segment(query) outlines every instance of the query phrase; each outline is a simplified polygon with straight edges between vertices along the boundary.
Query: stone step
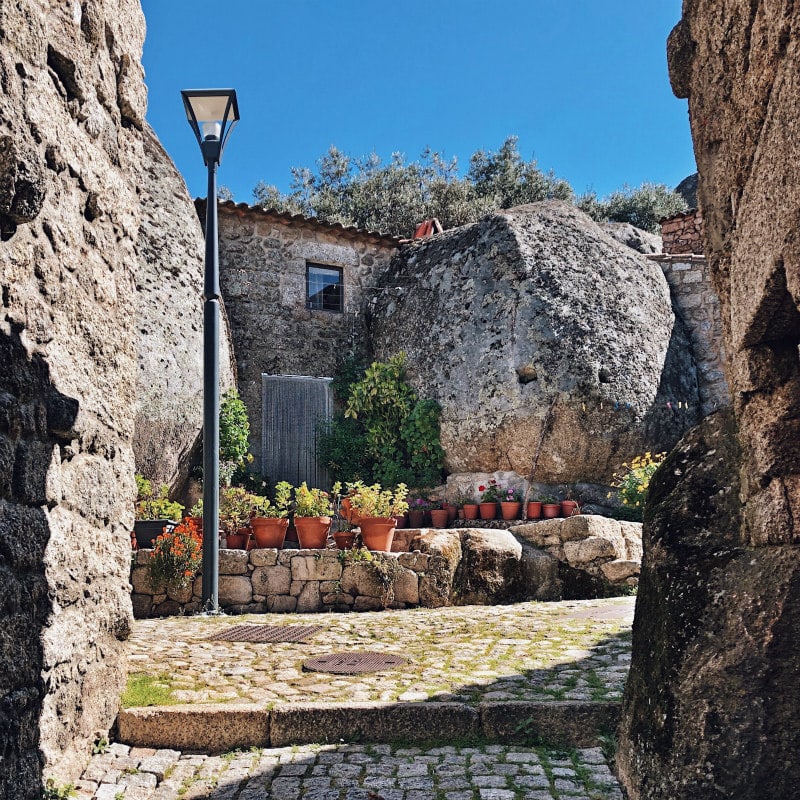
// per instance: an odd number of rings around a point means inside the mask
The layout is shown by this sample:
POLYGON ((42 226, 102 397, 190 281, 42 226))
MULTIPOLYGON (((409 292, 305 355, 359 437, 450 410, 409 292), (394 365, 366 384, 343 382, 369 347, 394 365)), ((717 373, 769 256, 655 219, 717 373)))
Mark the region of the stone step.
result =
POLYGON ((383 743, 402 742, 410 744, 453 741, 474 738, 503 743, 536 741, 562 747, 596 747, 601 735, 615 730, 619 720, 620 704, 613 702, 550 701, 546 702, 494 701, 475 705, 441 702, 419 703, 303 703, 280 704, 267 708, 253 704, 200 704, 123 709, 118 715, 116 740, 126 745, 217 753, 253 747, 279 747, 312 743, 368 742, 383 743))

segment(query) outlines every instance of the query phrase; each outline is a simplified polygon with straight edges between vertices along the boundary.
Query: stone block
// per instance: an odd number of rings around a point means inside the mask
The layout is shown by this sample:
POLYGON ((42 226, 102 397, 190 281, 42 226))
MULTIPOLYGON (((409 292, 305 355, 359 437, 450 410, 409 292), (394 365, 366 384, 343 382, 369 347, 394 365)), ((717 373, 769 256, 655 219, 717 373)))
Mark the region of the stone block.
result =
POLYGON ((378 611, 383 610, 384 606, 383 602, 379 597, 362 596, 355 596, 353 603, 353 611, 378 611))
POLYGON ((353 605, 354 599, 351 595, 341 592, 332 592, 322 595, 322 604, 328 606, 353 605))
POLYGON ((250 564, 255 567, 272 566, 276 565, 278 560, 278 549, 254 549, 249 552, 249 556, 250 564))
POLYGON ((134 594, 141 594, 154 595, 159 591, 163 593, 165 587, 161 586, 153 586, 150 580, 148 568, 144 566, 136 566, 131 573, 130 579, 134 594))
POLYGON ((254 593, 261 595, 272 595, 289 594, 291 583, 291 571, 289 567, 283 566, 265 566, 256 568, 250 577, 252 584, 254 593))
POLYGON ((396 578, 393 586, 395 602, 415 605, 419 603, 419 577, 417 573, 409 569, 405 569, 396 578))
POLYGON ((192 585, 190 582, 187 586, 181 587, 167 587, 167 594, 168 598, 177 602, 182 605, 189 602, 192 597, 192 585))
POLYGON ((318 581, 306 581, 302 589, 297 597, 297 602, 296 611, 299 613, 315 612, 321 610, 321 599, 318 581))
POLYGON ((372 597, 382 597, 384 593, 384 587, 371 564, 367 563, 355 563, 346 565, 342 573, 341 585, 342 591, 354 595, 360 595, 372 597))
POLYGON ((311 580, 315 581, 326 580, 340 580, 342 573, 342 565, 335 553, 326 554, 298 555, 291 561, 292 580, 311 580))
POLYGON ((219 599, 220 605, 225 606, 247 603, 252 601, 253 590, 250 578, 242 575, 220 575, 219 580, 219 599))
POLYGON ((145 619, 150 617, 152 610, 152 596, 149 594, 139 594, 133 593, 131 597, 134 619, 145 619))
POLYGON ((577 515, 572 517, 561 520, 561 528, 559 534, 562 541, 574 541, 595 536, 599 536, 612 540, 621 536, 619 521, 598 515, 577 515))
POLYGON ((640 523, 625 521, 621 521, 620 524, 622 534, 626 547, 625 553, 621 553, 620 557, 641 562, 643 556, 642 535, 642 524, 640 523))
POLYGON ((618 559, 601 564, 600 569, 605 578, 612 583, 620 583, 625 582, 628 578, 640 575, 641 565, 641 561, 621 560, 618 559))
POLYGON ((225 548, 219 550, 219 575, 243 575, 247 573, 247 569, 249 558, 248 553, 243 550, 225 548))
POLYGON ((291 613, 295 611, 297 607, 297 598, 286 595, 267 596, 266 606, 269 612, 274 613, 291 613))
POLYGON ((398 563, 405 568, 410 569, 418 573, 424 572, 427 568, 429 563, 430 555, 417 551, 412 552, 403 552, 398 557, 398 563))
POLYGON ((601 559, 607 559, 616 557, 616 552, 613 542, 600 536, 592 536, 579 541, 567 541, 564 545, 564 554, 567 561, 570 565, 579 568, 601 559))

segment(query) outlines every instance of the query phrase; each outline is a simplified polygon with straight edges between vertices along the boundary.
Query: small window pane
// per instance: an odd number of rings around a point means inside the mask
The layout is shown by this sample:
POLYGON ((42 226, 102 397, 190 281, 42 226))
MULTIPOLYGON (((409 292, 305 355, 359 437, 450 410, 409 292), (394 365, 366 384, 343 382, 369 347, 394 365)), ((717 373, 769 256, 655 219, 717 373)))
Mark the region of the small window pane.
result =
POLYGON ((307 264, 307 307, 311 309, 343 312, 343 307, 342 269, 311 264, 307 264))

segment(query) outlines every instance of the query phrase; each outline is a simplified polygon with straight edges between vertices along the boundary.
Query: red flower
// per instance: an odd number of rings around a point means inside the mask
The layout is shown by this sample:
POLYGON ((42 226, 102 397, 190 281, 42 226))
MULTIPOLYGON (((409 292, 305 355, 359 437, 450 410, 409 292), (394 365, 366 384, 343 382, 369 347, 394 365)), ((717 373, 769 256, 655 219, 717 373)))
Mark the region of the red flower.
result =
POLYGON ((483 485, 481 485, 478 487, 478 491, 480 492, 484 492, 486 489, 487 488, 483 485))

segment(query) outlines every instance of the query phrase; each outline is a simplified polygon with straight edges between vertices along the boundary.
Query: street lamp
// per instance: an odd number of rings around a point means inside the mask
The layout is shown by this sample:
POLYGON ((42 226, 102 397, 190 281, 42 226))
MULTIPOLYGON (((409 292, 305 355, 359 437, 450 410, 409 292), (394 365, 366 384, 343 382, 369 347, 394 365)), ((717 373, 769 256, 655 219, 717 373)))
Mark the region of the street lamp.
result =
POLYGON ((202 574, 202 610, 216 613, 218 609, 219 515, 219 350, 220 300, 218 250, 216 171, 228 138, 239 117, 236 93, 233 89, 198 90, 185 90, 181 92, 188 120, 198 141, 208 172, 208 186, 206 203, 204 303, 203 378, 203 511, 204 524, 202 574))

